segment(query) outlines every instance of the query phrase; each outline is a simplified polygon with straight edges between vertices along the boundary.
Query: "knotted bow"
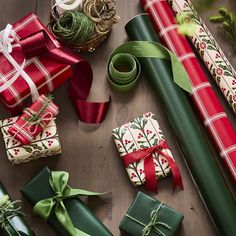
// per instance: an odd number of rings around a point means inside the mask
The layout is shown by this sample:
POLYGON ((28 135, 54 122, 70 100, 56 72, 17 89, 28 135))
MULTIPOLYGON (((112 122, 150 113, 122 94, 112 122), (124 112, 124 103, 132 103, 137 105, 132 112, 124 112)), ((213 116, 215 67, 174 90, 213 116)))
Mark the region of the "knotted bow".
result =
POLYGON ((34 207, 34 212, 39 215, 45 220, 47 221, 50 215, 54 212, 58 220, 61 224, 71 236, 88 236, 88 234, 75 228, 65 206, 63 202, 64 199, 74 198, 80 196, 92 196, 104 194, 105 193, 100 193, 92 192, 80 189, 74 189, 70 188, 67 184, 68 184, 69 175, 67 172, 59 171, 52 171, 50 177, 49 182, 55 193, 53 197, 39 201, 34 207))
POLYGON ((172 228, 169 225, 163 222, 158 221, 158 213, 161 208, 163 205, 163 203, 161 203, 156 210, 153 210, 150 215, 150 220, 148 224, 147 225, 136 219, 128 214, 125 214, 125 216, 137 223, 145 227, 143 228, 142 232, 142 236, 149 236, 151 232, 152 231, 153 231, 159 235, 164 236, 166 236, 166 234, 159 229, 158 226, 160 226, 160 225, 170 230, 172 228))
POLYGON ((30 116, 30 117, 35 116, 39 116, 37 117, 39 118, 34 121, 30 121, 28 120, 25 124, 25 125, 21 127, 17 133, 21 132, 21 131, 24 127, 30 123, 28 127, 28 129, 29 133, 33 135, 37 130, 40 125, 44 130, 46 123, 44 122, 51 121, 53 118, 53 114, 51 112, 47 112, 41 115, 37 114, 37 112, 31 110, 31 109, 28 108, 24 110, 24 113, 30 116))
POLYGON ((174 189, 178 186, 182 189, 183 189, 183 185, 181 175, 178 167, 173 159, 167 154, 162 151, 162 149, 168 149, 169 147, 166 141, 165 140, 161 140, 159 144, 151 147, 147 148, 140 149, 134 152, 126 154, 123 158, 123 163, 125 167, 128 167, 129 165, 138 161, 144 159, 144 164, 145 184, 145 188, 150 191, 155 192, 157 192, 157 182, 155 166, 153 159, 153 155, 156 153, 165 157, 165 158, 168 162, 172 172, 174 189))
MULTIPOLYGON (((39 21, 38 28, 33 30, 23 38, 21 38, 19 44, 15 44, 14 47, 21 47, 24 53, 26 59, 43 55, 59 63, 69 65, 74 65, 75 69, 73 75, 69 88, 68 94, 78 114, 80 120, 87 123, 101 123, 105 118, 111 99, 109 96, 109 101, 103 102, 90 102, 86 101, 90 92, 93 79, 93 74, 92 69, 89 63, 81 58, 71 50, 61 47, 41 25, 39 21)), ((0 92, 4 91, 12 85, 19 76, 19 75, 28 83, 33 101, 35 101, 39 96, 36 85, 23 69, 25 64, 25 59, 22 64, 20 66, 10 54, 12 51, 12 44, 14 41, 15 32, 9 23, 6 28, 0 32, 0 51, 8 60, 16 70, 17 72, 13 77, 0 86, 0 92)), ((50 85, 49 92, 53 90, 50 85)))
POLYGON ((20 212, 21 207, 20 206, 16 207, 15 204, 19 203, 21 201, 17 201, 19 200, 13 202, 11 201, 10 200, 8 195, 4 195, 0 200, 0 227, 5 229, 8 232, 10 236, 17 235, 21 235, 15 228, 12 224, 10 220, 14 217, 18 215, 22 215, 21 210, 20 212))
POLYGON ((164 233, 159 229, 158 228, 159 225, 161 225, 169 229, 171 229, 171 228, 168 224, 161 222, 157 221, 158 215, 159 210, 160 210, 163 204, 164 203, 161 203, 158 208, 158 209, 152 211, 150 215, 150 221, 144 228, 142 234, 142 236, 148 236, 151 232, 152 230, 159 234, 160 235, 165 236, 165 233, 164 233))

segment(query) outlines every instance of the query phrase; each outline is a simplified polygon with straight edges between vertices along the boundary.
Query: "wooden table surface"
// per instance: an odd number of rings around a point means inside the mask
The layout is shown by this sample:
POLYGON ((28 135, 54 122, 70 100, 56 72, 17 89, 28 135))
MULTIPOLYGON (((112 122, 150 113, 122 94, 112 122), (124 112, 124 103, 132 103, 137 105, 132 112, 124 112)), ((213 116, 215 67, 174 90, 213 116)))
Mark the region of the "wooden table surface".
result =
MULTIPOLYGON (((89 100, 106 100, 111 93, 112 102, 109 112, 104 123, 100 126, 83 124, 78 119, 67 96, 66 90, 68 84, 64 85, 55 92, 55 102, 60 106, 60 113, 56 121, 64 153, 59 158, 51 157, 16 166, 12 166, 7 159, 4 144, 1 137, 0 142, 0 179, 9 192, 13 199, 23 199, 23 208, 27 215, 31 215, 27 219, 32 228, 38 236, 52 236, 56 235, 52 228, 32 213, 32 207, 22 196, 19 191, 22 185, 34 176, 46 165, 55 170, 62 170, 70 172, 70 186, 103 192, 110 190, 113 192, 101 198, 96 197, 88 199, 88 205, 109 229, 117 236, 121 235, 118 226, 121 220, 136 194, 138 190, 130 182, 125 170, 121 164, 119 156, 111 137, 112 129, 132 119, 145 112, 150 111, 156 114, 166 138, 169 142, 182 174, 185 190, 173 193, 171 178, 159 181, 159 193, 155 197, 182 212, 185 216, 182 226, 177 235, 185 236, 215 236, 217 233, 194 185, 181 155, 170 127, 166 119, 160 103, 157 99, 154 92, 143 76, 138 85, 132 92, 125 94, 119 94, 111 90, 107 84, 106 78, 105 67, 108 56, 112 49, 128 39, 123 27, 130 18, 141 12, 138 0, 117 0, 118 10, 121 17, 120 23, 115 26, 109 39, 92 55, 84 55, 91 63, 94 73, 94 80, 89 100)), ((0 27, 2 28, 8 23, 14 22, 31 11, 35 11, 43 22, 47 24, 50 0, 0 0, 0 27)), ((235 7, 235 1, 218 0, 211 10, 204 11, 202 15, 213 34, 235 67, 236 59, 229 46, 217 33, 216 26, 208 22, 209 15, 215 14, 219 6, 228 4, 235 7)), ((235 118, 221 97, 222 101, 232 121, 236 125, 235 118)), ((228 174, 224 175, 235 197, 236 191, 229 178, 228 174)), ((1 119, 9 117, 2 105, 0 109, 1 119)), ((220 159, 219 165, 224 173, 227 173, 220 159)))

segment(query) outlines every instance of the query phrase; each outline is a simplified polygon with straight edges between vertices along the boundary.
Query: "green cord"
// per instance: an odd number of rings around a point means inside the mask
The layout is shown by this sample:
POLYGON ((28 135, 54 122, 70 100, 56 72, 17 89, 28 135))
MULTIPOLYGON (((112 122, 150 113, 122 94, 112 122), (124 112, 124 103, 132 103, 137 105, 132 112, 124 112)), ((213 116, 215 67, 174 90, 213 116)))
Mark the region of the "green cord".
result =
POLYGON ((80 12, 76 11, 68 11, 61 15, 59 19, 55 19, 52 23, 51 27, 54 34, 57 37, 64 43, 70 45, 74 45, 78 43, 83 43, 89 40, 93 34, 95 30, 95 24, 84 14, 80 12))

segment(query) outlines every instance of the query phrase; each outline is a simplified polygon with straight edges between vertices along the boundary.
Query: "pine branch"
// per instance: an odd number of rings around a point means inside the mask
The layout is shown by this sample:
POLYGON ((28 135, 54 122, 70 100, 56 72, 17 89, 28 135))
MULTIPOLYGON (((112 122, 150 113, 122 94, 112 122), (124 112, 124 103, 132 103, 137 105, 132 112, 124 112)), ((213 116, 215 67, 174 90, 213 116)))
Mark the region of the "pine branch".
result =
POLYGON ((218 10, 219 14, 219 15, 214 16, 210 17, 210 21, 213 23, 220 24, 219 29, 220 33, 226 37, 235 52, 236 52, 236 30, 235 17, 233 13, 231 11, 224 7, 222 7, 218 10))

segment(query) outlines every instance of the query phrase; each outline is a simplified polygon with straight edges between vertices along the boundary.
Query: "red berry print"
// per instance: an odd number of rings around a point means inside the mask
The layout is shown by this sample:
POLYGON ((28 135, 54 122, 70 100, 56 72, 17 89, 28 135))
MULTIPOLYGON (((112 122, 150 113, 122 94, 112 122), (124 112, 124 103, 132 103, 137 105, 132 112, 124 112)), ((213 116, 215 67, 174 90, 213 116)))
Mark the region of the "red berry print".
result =
POLYGON ((236 85, 236 80, 233 80, 232 83, 232 85, 236 85))
POLYGON ((217 68, 216 72, 218 75, 222 75, 223 74, 223 70, 221 68, 217 68))
POLYGON ((207 48, 206 47, 206 43, 202 42, 200 44, 200 48, 203 49, 207 48))
POLYGON ((52 146, 53 142, 52 140, 48 140, 48 145, 51 146, 52 146))

